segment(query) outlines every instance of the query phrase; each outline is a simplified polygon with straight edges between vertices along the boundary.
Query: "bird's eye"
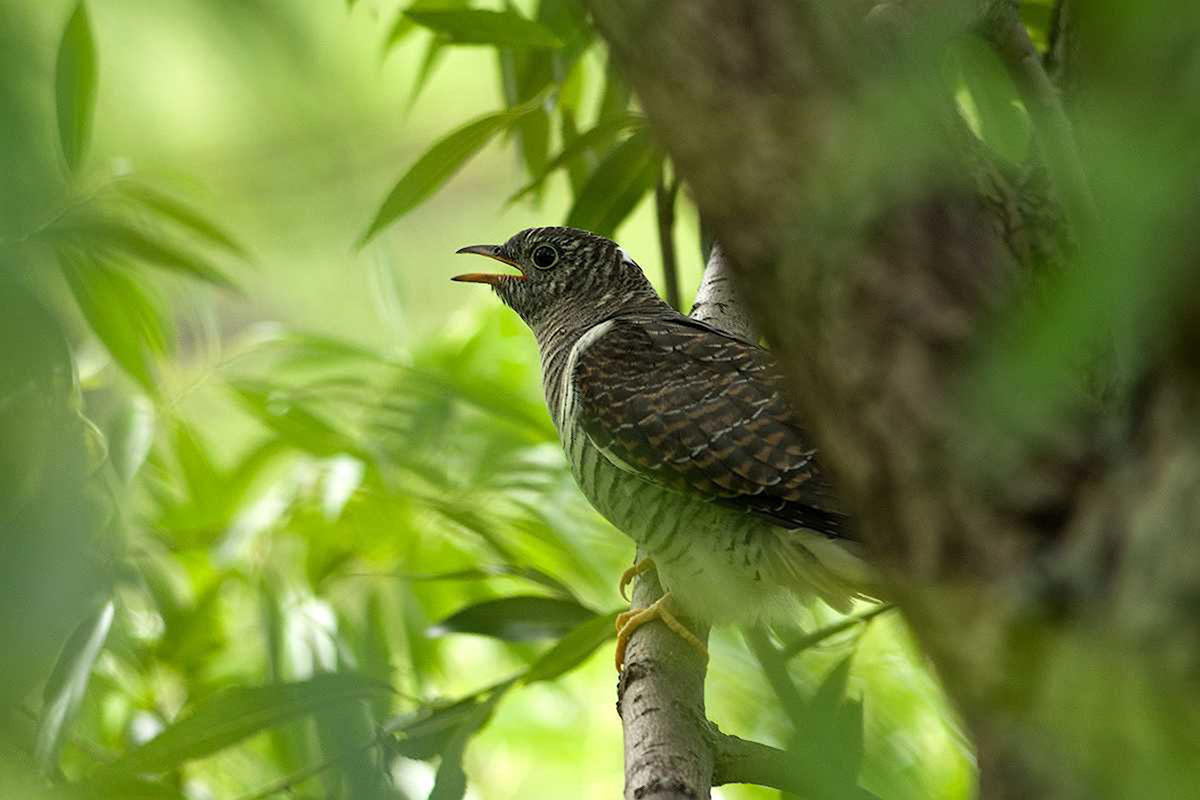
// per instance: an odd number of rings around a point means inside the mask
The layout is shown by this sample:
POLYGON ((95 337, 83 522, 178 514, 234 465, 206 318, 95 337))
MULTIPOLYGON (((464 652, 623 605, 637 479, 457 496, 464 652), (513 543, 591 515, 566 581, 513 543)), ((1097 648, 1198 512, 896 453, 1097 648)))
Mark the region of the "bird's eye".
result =
POLYGON ((532 259, 534 266, 540 269, 549 269, 557 263, 559 255, 556 249, 552 246, 543 244, 538 246, 533 250, 532 259))

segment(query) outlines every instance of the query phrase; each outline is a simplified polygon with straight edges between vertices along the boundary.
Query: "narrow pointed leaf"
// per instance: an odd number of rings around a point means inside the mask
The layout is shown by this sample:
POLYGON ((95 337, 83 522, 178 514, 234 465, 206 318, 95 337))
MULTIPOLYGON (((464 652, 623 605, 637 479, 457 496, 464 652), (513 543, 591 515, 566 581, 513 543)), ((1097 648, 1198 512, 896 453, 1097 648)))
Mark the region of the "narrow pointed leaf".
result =
POLYGON ((542 170, 528 183, 508 198, 507 202, 511 204, 536 191, 553 172, 565 166, 569 166, 595 148, 608 142, 615 136, 626 130, 645 127, 645 119, 640 115, 623 113, 598 122, 594 127, 572 138, 556 156, 548 161, 542 170))
POLYGON ((618 612, 612 612, 608 614, 599 615, 581 623, 564 636, 529 668, 522 679, 525 684, 555 679, 576 667, 589 657, 596 649, 615 636, 615 622, 618 612))
POLYGON ((516 596, 486 601, 464 608, 434 625, 428 632, 431 637, 451 633, 468 633, 489 636, 507 641, 526 641, 563 636, 581 623, 589 620, 596 616, 593 612, 575 602, 563 599, 533 596, 516 596))
POLYGON ((39 765, 46 772, 52 771, 63 739, 82 702, 93 668, 107 638, 114 616, 115 607, 111 599, 97 612, 78 626, 64 648, 44 691, 44 703, 37 733, 36 754, 39 765))
POLYGON ((486 565, 476 568, 437 573, 418 574, 410 573, 398 573, 396 577, 411 581, 444 581, 479 580, 497 577, 515 577, 527 580, 549 589, 565 598, 572 599, 574 595, 570 588, 557 579, 541 570, 529 566, 498 564, 500 565, 486 565))
POLYGON ((97 92, 97 55, 90 22, 85 3, 80 0, 66 26, 58 51, 55 85, 58 131, 64 157, 71 170, 75 171, 83 159, 90 139, 97 92))
POLYGON ((345 453, 365 458, 357 444, 350 436, 337 429, 333 423, 302 405, 285 393, 257 382, 241 381, 231 387, 244 407, 261 422, 281 436, 289 445, 320 457, 327 457, 345 453))
POLYGON ((461 9, 468 7, 470 0, 414 0, 406 8, 400 11, 389 31, 384 43, 385 55, 390 49, 399 44, 420 27, 404 12, 417 11, 439 11, 461 9))
POLYGON ((596 168, 580 191, 568 215, 566 224, 610 236, 632 211, 642 197, 653 188, 658 172, 660 156, 647 131, 640 131, 616 147, 596 168))
POLYGON ((510 47, 557 48, 563 44, 550 29, 511 10, 501 11, 491 11, 479 9, 462 9, 458 10, 408 10, 404 14, 415 23, 446 37, 454 44, 477 44, 510 47))
POLYGON ((246 252, 242 246, 216 224, 196 210, 177 199, 144 184, 133 181, 123 181, 116 184, 122 192, 148 209, 157 213, 194 233, 208 242, 219 246, 239 256, 245 256, 246 252))
POLYGON ((226 749, 253 735, 317 711, 370 698, 390 691, 387 686, 350 674, 322 674, 305 681, 254 687, 235 687, 217 693, 201 701, 157 736, 124 756, 107 769, 128 773, 153 773, 173 769, 189 761, 226 749))
POLYGON ((125 255, 152 265, 227 288, 236 288, 231 280, 207 260, 137 227, 115 215, 89 208, 64 217, 43 232, 43 236, 57 243, 69 244, 84 250, 97 250, 125 255))
POLYGON ((471 738, 485 726, 505 692, 503 688, 493 693, 486 701, 479 704, 453 734, 440 754, 440 762, 428 800, 462 800, 466 793, 467 779, 463 766, 466 748, 471 738))
POLYGON ((127 270, 114 269, 85 252, 65 249, 59 253, 60 268, 84 317, 95 334, 119 366, 151 394, 157 394, 157 360, 168 350, 169 330, 162 308, 140 287, 127 270))
POLYGON ((363 245, 384 228, 418 206, 438 189, 497 134, 514 121, 514 112, 504 111, 486 115, 454 131, 439 141, 414 163, 391 191, 359 243, 363 245))

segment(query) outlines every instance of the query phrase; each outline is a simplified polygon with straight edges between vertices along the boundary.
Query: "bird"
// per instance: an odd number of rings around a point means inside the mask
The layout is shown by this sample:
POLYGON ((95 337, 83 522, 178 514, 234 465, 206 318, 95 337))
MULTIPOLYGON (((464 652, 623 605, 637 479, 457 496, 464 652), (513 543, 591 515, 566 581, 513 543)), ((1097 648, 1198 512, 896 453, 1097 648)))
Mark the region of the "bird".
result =
POLYGON ((523 229, 502 244, 463 246, 456 253, 484 256, 515 268, 516 273, 471 273, 454 276, 453 281, 485 284, 529 326, 538 344, 546 404, 577 485, 597 511, 638 545, 646 557, 620 576, 621 595, 634 576, 654 568, 664 588, 663 596, 647 608, 618 616, 616 666, 621 670, 629 638, 640 625, 659 619, 707 656, 707 648, 678 617, 711 623, 755 624, 777 618, 792 598, 819 597, 838 610, 847 610, 852 600, 865 597, 871 576, 830 477, 787 395, 778 366, 769 350, 680 313, 661 298, 636 262, 613 240, 581 229, 554 226, 523 229))

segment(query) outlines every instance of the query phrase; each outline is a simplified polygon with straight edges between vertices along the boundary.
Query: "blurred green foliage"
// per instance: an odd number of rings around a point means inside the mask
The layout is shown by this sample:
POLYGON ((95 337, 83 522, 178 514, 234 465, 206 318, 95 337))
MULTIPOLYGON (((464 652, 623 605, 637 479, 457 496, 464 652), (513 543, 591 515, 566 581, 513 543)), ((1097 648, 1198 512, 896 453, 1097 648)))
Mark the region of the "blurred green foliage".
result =
MULTIPOLYGON (((617 577, 633 546, 594 514, 572 485, 541 399, 534 347, 522 325, 490 300, 448 283, 455 247, 562 220, 608 234, 619 230, 630 252, 654 252, 651 198, 665 158, 575 0, 507 4, 194 0, 3 2, 0 21, 0 323, 0 506, 6 549, 0 572, 0 796, 109 798, 462 797, 469 783, 478 798, 617 796, 622 779, 610 651, 617 577)), ((896 618, 886 614, 805 646, 791 661, 811 728, 794 748, 805 770, 828 769, 831 791, 856 778, 882 798, 967 798, 974 784, 969 748, 936 684, 896 618), (811 742, 840 743, 830 759, 811 742)), ((740 639, 717 632, 709 691, 711 714, 726 730, 788 745, 790 726, 740 639)), ((1026 118, 987 57, 967 46, 951 69, 983 140, 1014 162, 1029 152, 1026 118)), ((701 270, 695 212, 683 197, 679 238, 685 293, 701 270)), ((805 610, 790 638, 840 622, 824 607, 805 610)), ((1029 3, 1029 25, 1044 32, 1046 3, 1029 3)), ((770 797, 765 790, 729 786, 724 798, 770 797)))

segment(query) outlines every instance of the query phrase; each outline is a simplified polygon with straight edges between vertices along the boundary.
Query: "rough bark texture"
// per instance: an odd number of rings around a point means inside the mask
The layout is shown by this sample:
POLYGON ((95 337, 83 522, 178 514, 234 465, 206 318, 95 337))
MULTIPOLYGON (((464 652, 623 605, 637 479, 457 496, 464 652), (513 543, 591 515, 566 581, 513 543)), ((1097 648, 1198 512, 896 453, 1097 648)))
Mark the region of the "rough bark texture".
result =
MULTIPOLYGON (((740 291, 791 378, 796 403, 804 410, 896 600, 932 656, 976 740, 984 797, 1087 796, 1106 768, 1101 753, 1130 752, 1133 733, 1109 730, 1071 739, 1073 708, 1107 683, 1066 678, 1077 670, 1114 680, 1125 703, 1159 680, 1179 690, 1173 730, 1195 737, 1200 647, 1194 616, 1200 591, 1198 388, 1193 334, 1143 374, 1129 400, 1067 404, 1036 434, 1006 428, 1002 417, 981 417, 965 399, 985 337, 1025 303, 1031 281, 1042 280, 1062 233, 1043 235, 1045 198, 980 159, 934 81, 930 48, 970 26, 985 32, 1016 7, 1011 2, 958 4, 955 16, 922 17, 929 3, 893 3, 866 23, 870 4, 636 0, 590 0, 591 11, 707 221, 734 261, 740 291)), ((1195 40, 1176 36, 1166 54, 1147 60, 1115 31, 1071 17, 1070 41, 1056 37, 1055 71, 1091 33, 1101 46, 1071 74, 1111 73, 1117 96, 1093 107, 1117 120, 1142 86, 1172 92, 1190 109, 1177 67, 1194 54, 1195 40)), ((1088 225, 1085 191, 1080 164, 1057 163, 1049 170, 1058 203, 1076 224, 1088 225)), ((1027 100, 1040 126, 1060 111, 1017 41, 1014 76, 1031 78, 1027 100)), ((1195 195, 1164 168, 1157 187, 1188 199, 1188 213, 1160 229, 1195 245, 1183 222, 1195 212, 1195 195)), ((1068 129, 1038 129, 1044 159, 1072 155, 1068 129)), ((1164 295, 1160 331, 1190 310, 1164 295)), ((1114 210, 1101 207, 1095 232, 1099 242, 1114 210)), ((1000 409, 1009 386, 988 386, 1000 409)), ((1120 15, 1120 5, 1106 0, 1093 6, 1120 15)), ((1187 258, 1182 245, 1161 257, 1187 258)))
MULTIPOLYGON (((701 800, 709 797, 713 773, 713 752, 710 744, 704 702, 706 663, 702 655, 662 624, 647 624, 638 629, 631 639, 619 681, 617 707, 624 728, 625 774, 625 800, 701 800)), ((633 594, 633 608, 646 608, 662 596, 662 589, 652 571, 638 579, 633 594)), ((708 630, 691 625, 692 629, 702 641, 707 641, 708 630)))

